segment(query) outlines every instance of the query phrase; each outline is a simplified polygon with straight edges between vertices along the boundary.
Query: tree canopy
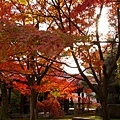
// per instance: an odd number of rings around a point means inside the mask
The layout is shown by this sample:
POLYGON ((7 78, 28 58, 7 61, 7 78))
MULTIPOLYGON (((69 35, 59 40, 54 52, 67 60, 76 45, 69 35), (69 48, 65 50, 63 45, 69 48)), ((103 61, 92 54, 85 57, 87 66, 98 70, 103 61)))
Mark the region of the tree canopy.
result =
MULTIPOLYGON (((6 79, 7 83, 11 78, 16 86, 18 84, 16 80, 18 78, 30 87, 31 93, 31 111, 33 116, 30 117, 31 120, 35 120, 35 116, 33 109, 36 107, 33 101, 33 97, 35 101, 37 95, 36 90, 36 85, 42 85, 38 87, 39 91, 42 87, 46 88, 46 83, 43 87, 41 82, 45 82, 46 78, 48 79, 49 91, 55 84, 55 88, 58 84, 57 83, 64 81, 64 84, 69 85, 65 80, 57 82, 57 79, 62 75, 67 73, 60 67, 63 65, 69 66, 66 62, 61 60, 61 58, 68 58, 72 56, 80 75, 69 75, 80 81, 86 82, 89 87, 92 91, 96 93, 103 110, 103 120, 107 120, 108 118, 107 110, 108 88, 111 83, 111 78, 115 69, 117 60, 118 60, 120 53, 119 34, 120 36, 119 21, 119 1, 105 0, 52 0, 51 1, 45 0, 38 0, 34 1, 24 0, 2 0, 0 3, 1 8, 0 15, 0 64, 1 78, 6 79), (105 36, 99 33, 99 23, 104 7, 108 7, 107 18, 110 24, 109 25, 109 30, 107 35, 105 36), (46 28, 46 31, 40 31, 40 25, 45 24, 46 28), (91 82, 91 78, 86 75, 86 72, 91 73, 93 82, 91 82), (97 8, 98 14, 96 11, 97 8), (110 61, 111 67, 109 64, 110 61), (118 42, 116 41, 118 38, 118 42), (107 54, 110 53, 110 55, 107 54)), ((62 91, 63 95, 66 91, 70 92, 72 87, 72 83, 71 85, 68 90, 62 91)), ((59 90, 65 87, 61 85, 59 90)), ((27 86, 23 86, 24 88, 27 86)))

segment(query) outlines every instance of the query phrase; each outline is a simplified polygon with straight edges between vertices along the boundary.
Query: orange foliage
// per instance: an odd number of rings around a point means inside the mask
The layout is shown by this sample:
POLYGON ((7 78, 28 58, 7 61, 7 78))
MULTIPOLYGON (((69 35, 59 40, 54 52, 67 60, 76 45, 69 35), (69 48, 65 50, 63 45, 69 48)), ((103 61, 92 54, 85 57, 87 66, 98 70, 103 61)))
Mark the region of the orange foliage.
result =
MULTIPOLYGON (((23 3, 19 0, 15 1, 11 0, 2 0, 0 3, 0 69, 3 76, 8 78, 12 81, 15 88, 25 94, 25 93, 30 94, 30 89, 35 89, 39 92, 51 91, 51 94, 54 96, 70 97, 72 92, 77 89, 73 84, 68 82, 65 78, 55 77, 50 73, 56 73, 56 68, 53 64, 61 57, 59 56, 64 50, 64 48, 68 47, 72 48, 74 42, 76 48, 73 48, 71 51, 74 58, 78 59, 78 57, 81 58, 80 65, 78 62, 79 70, 85 80, 92 89, 97 93, 107 92, 107 87, 103 87, 103 90, 95 89, 90 80, 85 75, 80 67, 83 65, 85 69, 90 68, 97 82, 99 82, 99 87, 108 82, 100 82, 103 73, 105 75, 110 72, 103 70, 103 60, 98 53, 98 50, 94 49, 92 52, 88 51, 92 48, 85 44, 84 43, 88 41, 90 46, 91 46, 91 40, 86 37, 88 32, 88 28, 96 23, 96 18, 94 17, 95 13, 95 7, 112 2, 112 0, 83 0, 78 2, 78 0, 56 0, 51 1, 45 0, 37 1, 31 4, 31 1, 27 0, 23 3), (42 23, 44 22, 48 24, 48 31, 40 31, 34 27, 37 22, 42 23), (81 43, 82 42, 84 46, 76 43, 81 43), (100 76, 97 77, 99 71, 100 76), (83 37, 80 36, 83 35, 83 37)), ((99 95, 102 100, 106 100, 104 94, 99 95)), ((53 114, 58 105, 55 109, 53 106, 53 111, 50 112, 54 116, 58 114, 58 113, 53 114)), ((88 95, 91 91, 90 89, 87 91, 88 95)), ((106 78, 105 80, 108 80, 107 75, 106 78)), ((84 98, 83 101, 87 101, 84 98)), ((60 67, 60 64, 57 66, 60 67)))
MULTIPOLYGON (((17 82, 19 81, 14 81, 13 84, 15 87, 23 92, 25 89, 27 92, 31 89, 30 88, 35 88, 32 85, 35 85, 36 81, 35 78, 32 84, 31 81, 33 80, 29 80, 26 76, 30 76, 36 74, 42 74, 42 72, 46 70, 46 67, 50 64, 52 60, 55 60, 55 58, 59 58, 59 53, 66 47, 72 44, 74 40, 72 40, 72 37, 66 34, 59 31, 52 32, 48 31, 40 31, 36 28, 31 25, 23 25, 23 26, 15 24, 1 20, 0 23, 0 29, 1 33, 0 40, 1 38, 0 45, 1 49, 0 50, 0 68, 1 72, 8 73, 10 77, 9 78, 13 80, 16 79, 21 81, 17 82), (28 85, 24 84, 23 83, 22 81, 23 79, 22 77, 26 78, 25 79, 25 83, 27 79, 28 85), (30 84, 31 85, 28 90, 28 86, 30 84), (22 90, 22 83, 23 84, 23 88, 22 90)), ((38 81, 42 81, 39 79, 37 79, 37 84, 37 86, 39 82, 38 81)), ((60 67, 61 65, 62 64, 58 64, 57 67, 60 67)), ((56 87, 56 85, 53 85, 53 88, 56 87)), ((53 71, 54 70, 50 71, 53 72, 53 71)), ((54 68, 55 70, 55 65, 54 68)))
POLYGON ((39 86, 33 87, 39 92, 45 92, 50 91, 53 96, 58 97, 70 97, 73 95, 71 95, 73 91, 74 91, 78 88, 75 86, 74 85, 74 84, 67 81, 66 79, 58 77, 46 77, 41 81, 41 85, 39 86))
POLYGON ((43 102, 37 102, 37 106, 38 110, 42 109, 46 115, 46 112, 51 112, 49 114, 51 115, 49 116, 55 117, 64 116, 64 113, 61 108, 60 104, 57 99, 58 98, 55 98, 51 95, 47 94, 49 95, 49 99, 48 97, 47 99, 42 101, 43 102))
POLYGON ((17 62, 11 62, 13 61, 9 62, 4 62, 0 63, 0 69, 1 71, 13 74, 17 73, 15 74, 32 74, 32 71, 26 69, 26 68, 25 64, 22 69, 21 65, 17 62))

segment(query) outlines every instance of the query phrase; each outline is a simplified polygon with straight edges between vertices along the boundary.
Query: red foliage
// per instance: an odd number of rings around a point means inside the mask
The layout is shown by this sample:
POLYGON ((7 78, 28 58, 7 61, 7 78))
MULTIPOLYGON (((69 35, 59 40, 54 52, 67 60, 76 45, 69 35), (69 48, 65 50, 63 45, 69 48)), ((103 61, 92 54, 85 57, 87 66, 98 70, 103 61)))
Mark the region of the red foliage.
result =
POLYGON ((91 8, 89 7, 93 7, 99 5, 106 4, 110 2, 113 2, 113 0, 84 0, 78 4, 74 9, 72 12, 72 16, 74 16, 74 17, 81 12, 82 12, 89 9, 91 8))
POLYGON ((77 85, 76 87, 73 83, 68 82, 67 79, 62 78, 58 77, 46 77, 41 81, 41 85, 39 86, 33 87, 36 88, 37 91, 42 92, 51 91, 51 95, 52 94, 57 97, 66 97, 64 96, 69 97, 70 97, 73 91, 75 91, 77 89, 77 85))
POLYGON ((57 117, 65 115, 64 114, 64 113, 61 109, 60 102, 59 104, 58 100, 51 95, 50 94, 48 99, 47 97, 47 99, 42 101, 43 102, 38 102, 37 105, 38 110, 42 109, 46 115, 46 112, 50 112, 50 116, 57 117))
POLYGON ((16 62, 6 62, 8 61, 0 63, 0 70, 4 72, 8 72, 12 73, 12 72, 16 73, 20 73, 22 70, 21 66, 19 66, 21 65, 16 62))
POLYGON ((11 20, 12 16, 13 18, 14 13, 12 11, 12 7, 13 7, 12 3, 11 3, 8 1, 6 1, 2 2, 4 1, 0 2, 0 13, 1 19, 5 20, 9 20, 7 19, 11 20))
MULTIPOLYGON (((1 38, 0 45, 1 49, 0 50, 0 68, 1 72, 7 73, 11 76, 10 79, 15 79, 20 81, 14 81, 15 88, 16 88, 23 91, 23 90, 29 87, 30 90, 33 86, 33 88, 37 85, 35 79, 31 86, 23 85, 23 87, 24 89, 20 89, 22 88, 22 84, 24 84, 22 80, 23 80, 23 77, 26 83, 26 78, 27 74, 29 76, 34 74, 38 74, 37 72, 39 71, 39 75, 43 73, 50 63, 53 58, 55 59, 64 48, 71 45, 73 42, 74 41, 71 36, 69 36, 66 34, 59 31, 49 32, 51 31, 40 31, 32 25, 20 25, 14 24, 8 21, 1 20, 0 23, 0 29, 1 33, 0 40, 1 38), (28 56, 33 56, 35 60, 34 61, 28 56), (33 66, 31 64, 32 62, 33 66)), ((54 81, 54 85, 52 81, 53 87, 56 86, 54 81)), ((30 80, 27 79, 28 85, 30 81, 30 80)))

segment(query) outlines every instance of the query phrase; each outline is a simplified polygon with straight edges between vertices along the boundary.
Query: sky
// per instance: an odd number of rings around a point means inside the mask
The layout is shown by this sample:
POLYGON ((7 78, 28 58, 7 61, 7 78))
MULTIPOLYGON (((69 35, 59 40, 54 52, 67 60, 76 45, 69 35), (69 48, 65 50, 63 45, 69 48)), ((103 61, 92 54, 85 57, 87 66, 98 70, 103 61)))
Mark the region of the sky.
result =
POLYGON ((102 12, 102 15, 99 22, 99 29, 98 29, 100 34, 101 32, 104 36, 105 35, 108 33, 109 25, 108 20, 106 16, 107 12, 107 8, 104 8, 102 12))

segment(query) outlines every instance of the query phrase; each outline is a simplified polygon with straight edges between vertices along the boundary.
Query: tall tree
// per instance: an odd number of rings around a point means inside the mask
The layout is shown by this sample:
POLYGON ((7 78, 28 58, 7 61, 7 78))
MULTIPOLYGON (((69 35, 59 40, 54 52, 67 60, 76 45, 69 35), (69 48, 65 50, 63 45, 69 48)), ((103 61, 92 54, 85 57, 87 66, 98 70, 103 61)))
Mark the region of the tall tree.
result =
MULTIPOLYGON (((2 50, 3 52, 4 50, 4 56, 1 55, 1 64, 0 62, 1 70, 0 68, 1 74, 2 74, 7 78, 11 78, 11 76, 13 77, 18 74, 18 78, 23 77, 24 82, 25 84, 26 82, 30 89, 29 88, 30 94, 30 120, 35 120, 36 112, 37 92, 35 88, 33 87, 36 83, 36 85, 40 85, 42 79, 43 79, 50 69, 54 69, 50 72, 55 72, 54 68, 55 69, 57 69, 56 65, 54 64, 59 57, 60 53, 64 50, 64 48, 72 44, 72 40, 71 37, 66 34, 59 31, 49 32, 51 31, 40 31, 36 28, 34 26, 26 25, 18 25, 14 23, 1 21, 1 27, 0 25, 1 31, 1 53, 3 54, 2 50), (5 41, 7 42, 4 46, 3 42, 5 41)), ((6 82, 10 82, 7 80, 6 78, 6 82)), ((58 65, 60 67, 61 65, 62 64, 58 65)))
MULTIPOLYGON (((110 30, 108 35, 109 39, 104 37, 102 38, 102 36, 99 32, 99 21, 102 14, 102 9, 106 6, 111 6, 109 7, 114 9, 113 10, 109 16, 109 17, 114 16, 116 16, 116 10, 120 11, 119 10, 119 6, 113 3, 112 4, 112 0, 91 0, 89 1, 85 0, 81 1, 75 0, 54 0, 50 1, 46 0, 40 1, 39 0, 32 3, 30 2, 32 1, 15 1, 11 0, 8 2, 14 6, 11 12, 17 13, 12 16, 8 17, 7 19, 11 17, 15 19, 10 19, 8 20, 13 20, 20 23, 21 24, 26 24, 30 22, 35 23, 45 23, 49 31, 53 31, 58 29, 63 32, 75 36, 72 38, 68 38, 68 36, 64 36, 63 39, 67 38, 70 41, 76 40, 75 41, 73 45, 65 43, 68 47, 69 45, 68 51, 70 54, 71 52, 79 72, 83 78, 83 79, 89 86, 98 96, 99 97, 102 108, 103 114, 103 120, 108 120, 107 108, 107 104, 108 90, 107 90, 109 83, 109 79, 111 78, 111 74, 114 69, 116 62, 119 57, 119 50, 120 52, 119 41, 116 46, 117 48, 117 52, 113 63, 109 69, 107 68, 105 57, 105 53, 110 49, 112 49, 112 43, 115 42, 115 37, 112 42, 107 40, 110 40, 111 36, 113 36, 113 34, 110 30), (93 85, 88 77, 86 76, 85 71, 89 69, 91 71, 95 82, 96 82, 96 85, 93 85), (104 39, 104 40, 107 44, 107 46, 103 47, 101 43, 101 39, 104 39), (96 8, 99 9, 99 13, 97 15, 96 12, 96 8), (84 70, 80 67, 84 65, 84 70), (93 27, 97 28, 94 32, 93 27)), ((31 69, 32 67, 34 73, 34 63, 36 52, 31 51, 31 49, 36 51, 41 48, 40 52, 37 52, 37 54, 40 58, 42 51, 41 50, 46 51, 44 54, 41 55, 43 56, 47 57, 53 55, 52 58, 53 61, 51 63, 51 59, 44 59, 45 61, 48 60, 45 64, 42 64, 42 67, 47 66, 43 69, 42 73, 46 72, 56 58, 57 53, 61 52, 61 49, 60 51, 56 53, 55 49, 60 50, 57 48, 61 45, 59 39, 56 43, 54 48, 53 44, 56 39, 50 39, 49 40, 53 40, 50 45, 52 46, 48 47, 47 47, 49 43, 47 44, 48 40, 48 39, 47 39, 43 43, 45 47, 34 47, 35 44, 39 42, 40 41, 34 42, 26 42, 28 39, 26 32, 21 32, 22 36, 26 36, 25 39, 23 38, 28 45, 25 49, 21 49, 22 50, 30 51, 31 54, 26 54, 26 57, 22 56, 23 57, 17 57, 19 62, 22 63, 21 59, 20 58, 27 61, 26 65, 28 65, 27 68, 30 69, 30 73, 27 77, 30 82, 31 86, 33 80, 33 83, 35 79, 37 74, 31 75, 31 69), (51 48, 52 48, 53 46, 54 52, 48 51, 45 50, 51 48), (32 43, 33 46, 28 46, 32 43), (52 52, 56 55, 51 54, 52 52), (26 48, 28 49, 30 50, 26 50, 26 48)), ((33 30, 31 33, 29 30, 29 34, 31 34, 31 38, 35 40, 36 38, 33 34, 33 30)), ((113 17, 114 21, 116 21, 116 17, 113 17)), ((41 36, 45 35, 47 33, 43 34, 42 32, 41 36)), ((113 24, 110 18, 110 24, 112 23, 113 24)), ((118 27, 120 23, 118 21, 118 27)), ((48 38, 53 38, 53 36, 52 36, 48 38)), ((31 118, 31 120, 34 120, 34 118, 31 118)), ((61 34, 61 38, 62 36, 64 34, 61 34)), ((119 35, 119 31, 118 29, 118 33, 119 35)), ((23 48, 25 44, 23 44, 23 48)), ((4 19, 6 18, 5 16, 4 19)), ((25 52, 28 53, 30 52, 25 52)))
MULTIPOLYGON (((115 43, 115 38, 113 38, 113 41, 108 41, 113 37, 113 33, 110 31, 107 32, 111 33, 106 36, 111 38, 106 38, 104 37, 102 38, 102 34, 99 33, 99 21, 102 14, 102 10, 106 5, 111 7, 114 8, 114 12, 111 13, 110 16, 116 16, 116 13, 114 14, 115 11, 117 11, 117 5, 108 0, 108 1, 104 0, 96 1, 98 0, 90 1, 88 2, 87 0, 81 1, 69 0, 71 1, 61 0, 57 0, 49 1, 43 0, 45 1, 37 1, 36 5, 39 6, 38 14, 38 18, 45 18, 45 23, 48 24, 48 30, 52 30, 59 29, 62 31, 71 35, 75 35, 76 37, 76 41, 73 46, 70 46, 69 51, 70 52, 71 52, 79 72, 83 78, 83 79, 89 86, 98 96, 102 107, 103 115, 103 120, 108 120, 107 108, 108 88, 110 78, 119 57, 119 51, 120 47, 119 46, 119 41, 118 43, 116 47, 117 47, 117 52, 114 61, 111 63, 113 63, 109 69, 107 65, 105 64, 106 62, 105 56, 106 52, 114 48, 111 46, 115 43), (88 77, 86 76, 85 71, 89 69, 91 71, 96 85, 93 85, 90 81, 88 77), (106 46, 102 46, 101 38, 106 44, 106 46), (91 32, 93 27, 95 27, 95 31, 91 32), (96 13, 96 9, 99 9, 99 13, 96 13), (80 67, 84 65, 84 70, 80 67)), ((118 24, 119 26, 119 21, 118 24)))

